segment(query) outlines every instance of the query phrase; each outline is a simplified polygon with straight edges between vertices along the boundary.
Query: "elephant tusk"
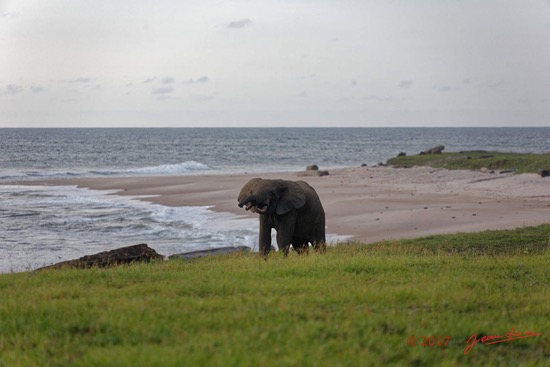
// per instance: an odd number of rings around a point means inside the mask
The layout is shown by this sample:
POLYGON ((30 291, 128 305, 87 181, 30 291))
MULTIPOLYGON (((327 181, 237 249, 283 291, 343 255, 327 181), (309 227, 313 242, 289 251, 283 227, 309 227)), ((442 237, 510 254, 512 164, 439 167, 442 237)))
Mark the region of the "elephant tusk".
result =
POLYGON ((269 205, 263 205, 265 206, 261 208, 257 207, 255 208, 257 213, 261 214, 265 214, 267 212, 268 206, 269 205))
POLYGON ((264 214, 267 212, 269 201, 262 207, 258 207, 257 203, 254 196, 249 196, 244 199, 240 201, 238 205, 242 208, 244 207, 246 211, 250 210, 255 213, 264 214))

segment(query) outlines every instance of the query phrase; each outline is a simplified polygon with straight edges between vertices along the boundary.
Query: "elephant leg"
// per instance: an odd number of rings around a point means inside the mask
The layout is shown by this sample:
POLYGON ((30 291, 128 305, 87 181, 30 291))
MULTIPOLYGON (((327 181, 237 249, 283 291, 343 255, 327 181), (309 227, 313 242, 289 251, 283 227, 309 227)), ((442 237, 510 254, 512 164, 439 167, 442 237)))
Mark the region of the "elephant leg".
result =
POLYGON ((306 255, 309 254, 309 241, 303 238, 298 238, 294 237, 292 241, 292 245, 296 252, 301 255, 305 253, 306 255))
POLYGON ((292 212, 279 218, 277 229, 277 243, 280 251, 282 251, 285 257, 287 256, 289 251, 293 236, 294 236, 295 225, 296 217, 296 213, 292 212))
POLYGON ((271 227, 264 215, 260 215, 259 242, 259 252, 260 256, 266 257, 271 250, 271 227))
POLYGON ((317 251, 321 253, 325 253, 326 251, 326 238, 324 228, 324 223, 322 223, 322 226, 319 226, 318 230, 314 237, 316 237, 311 241, 315 251, 317 251))
POLYGON ((315 241, 312 243, 314 250, 319 252, 321 253, 325 253, 326 251, 326 241, 322 240, 324 241, 315 241))
POLYGON ((290 247, 291 242, 289 237, 288 234, 283 233, 281 230, 277 230, 277 242, 279 249, 279 251, 283 252, 285 258, 288 254, 290 247))

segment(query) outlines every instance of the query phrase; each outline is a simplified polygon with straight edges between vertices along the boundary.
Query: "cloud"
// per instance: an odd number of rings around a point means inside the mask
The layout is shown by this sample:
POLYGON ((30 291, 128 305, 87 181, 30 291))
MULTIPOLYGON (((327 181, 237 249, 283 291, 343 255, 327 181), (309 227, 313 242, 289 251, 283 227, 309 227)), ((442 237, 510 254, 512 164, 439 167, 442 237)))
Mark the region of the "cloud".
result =
POLYGON ((228 24, 228 28, 235 29, 239 29, 252 25, 252 21, 251 20, 247 18, 248 19, 242 19, 237 21, 233 21, 228 24))
POLYGON ((318 75, 313 73, 311 74, 298 76, 297 79, 300 80, 305 80, 314 79, 318 77, 318 75))
POLYGON ((467 78, 462 81, 463 86, 464 85, 469 86, 477 86, 483 88, 495 89, 500 87, 506 83, 504 79, 496 80, 491 80, 477 79, 467 78))
POLYGON ((15 96, 27 91, 29 91, 34 94, 44 93, 47 90, 42 85, 33 83, 29 85, 13 84, 7 84, 3 90, 0 90, 0 95, 15 96))
POLYGON ((443 92, 448 92, 452 91, 453 88, 450 86, 447 85, 443 86, 434 86, 434 90, 435 89, 439 92, 445 93, 443 92))
POLYGON ((91 78, 83 77, 79 77, 79 78, 64 80, 64 82, 69 83, 73 83, 84 84, 89 83, 94 80, 91 78))
POLYGON ((343 103, 352 102, 356 99, 353 97, 343 97, 337 100, 338 103, 343 103))
POLYGON ((15 19, 19 17, 20 15, 20 13, 16 12, 2 12, 4 13, 0 13, 0 19, 15 19))
POLYGON ((169 87, 159 87, 161 88, 157 88, 152 91, 152 94, 161 95, 165 95, 173 93, 174 89, 175 88, 169 87))
POLYGON ((199 95, 195 97, 195 100, 199 102, 207 102, 211 101, 216 98, 215 97, 214 95, 199 95))
POLYGON ((486 87, 489 88, 493 89, 494 88, 498 88, 505 83, 504 80, 501 80, 497 81, 490 81, 485 84, 486 87))
POLYGON ((153 89, 151 93, 154 95, 156 95, 158 100, 164 100, 169 99, 174 91, 174 88, 170 86, 163 86, 165 87, 161 87, 153 89))
POLYGON ((4 94, 12 96, 14 96, 20 93, 24 90, 23 86, 15 84, 8 84, 5 89, 5 93, 4 94))
POLYGON ((371 95, 362 99, 365 101, 376 102, 391 102, 393 99, 390 97, 384 97, 373 95, 371 95))
POLYGON ((32 86, 31 84, 31 90, 33 94, 36 94, 44 92, 45 90, 42 86, 33 84, 32 86))
POLYGON ((406 89, 410 88, 413 84, 413 82, 409 80, 403 80, 398 84, 399 88, 406 89))
POLYGON ((209 77, 205 76, 203 76, 196 79, 196 80, 191 78, 185 83, 190 84, 198 83, 201 84, 205 84, 209 82, 210 81, 209 77))
POLYGON ((167 77, 169 76, 161 78, 153 77, 148 78, 143 81, 144 84, 152 84, 151 88, 151 94, 155 95, 158 100, 168 100, 175 91, 174 87, 172 86, 176 81, 175 77, 167 77))

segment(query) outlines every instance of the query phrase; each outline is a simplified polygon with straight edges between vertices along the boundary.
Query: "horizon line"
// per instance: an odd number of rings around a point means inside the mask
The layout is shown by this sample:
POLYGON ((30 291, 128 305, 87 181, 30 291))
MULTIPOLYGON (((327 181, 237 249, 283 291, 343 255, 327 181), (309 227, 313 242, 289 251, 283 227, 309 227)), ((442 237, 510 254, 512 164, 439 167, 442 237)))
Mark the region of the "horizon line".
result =
POLYGON ((11 127, 13 126, 0 127, 0 129, 282 129, 352 129, 385 128, 389 129, 398 128, 400 129, 415 128, 472 128, 550 128, 550 126, 531 125, 523 126, 518 125, 502 126, 485 125, 477 126, 433 126, 419 125, 417 126, 113 126, 109 127, 105 126, 93 126, 89 127, 77 126, 53 126, 39 127, 33 126, 11 127))

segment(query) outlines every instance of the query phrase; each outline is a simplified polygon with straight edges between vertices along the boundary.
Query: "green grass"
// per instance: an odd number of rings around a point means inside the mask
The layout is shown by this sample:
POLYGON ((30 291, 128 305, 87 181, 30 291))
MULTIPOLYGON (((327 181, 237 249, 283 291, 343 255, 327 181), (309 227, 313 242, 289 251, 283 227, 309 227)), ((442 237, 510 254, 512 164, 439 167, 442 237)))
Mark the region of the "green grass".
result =
POLYGON ((427 155, 416 155, 393 158, 387 161, 388 165, 399 167, 428 166, 450 169, 461 169, 478 170, 485 167, 491 170, 515 170, 516 173, 537 173, 539 169, 550 169, 550 154, 528 154, 512 153, 490 152, 483 153, 477 152, 465 152, 461 153, 447 153, 427 155))
POLYGON ((502 365, 519 366, 550 366, 550 225, 515 230, 438 236, 412 240, 378 243, 373 245, 355 244, 336 246, 323 255, 311 252, 308 256, 289 255, 286 259, 275 252, 266 262, 254 254, 241 253, 189 261, 174 260, 104 269, 73 270, 69 269, 0 275, 0 366, 379 366, 383 365, 416 366, 502 365), (473 334, 493 335, 506 333, 514 327, 518 330, 542 332, 542 336, 493 345, 476 345, 468 355, 464 355, 465 341, 473 334), (407 346, 406 341, 412 334, 422 343, 422 336, 451 336, 447 347, 407 346))

